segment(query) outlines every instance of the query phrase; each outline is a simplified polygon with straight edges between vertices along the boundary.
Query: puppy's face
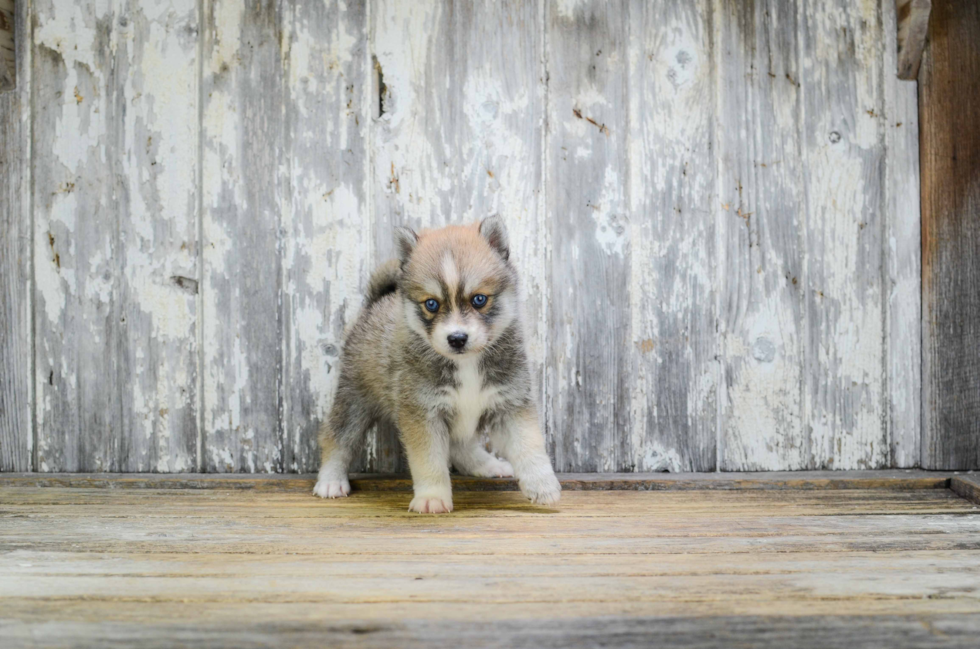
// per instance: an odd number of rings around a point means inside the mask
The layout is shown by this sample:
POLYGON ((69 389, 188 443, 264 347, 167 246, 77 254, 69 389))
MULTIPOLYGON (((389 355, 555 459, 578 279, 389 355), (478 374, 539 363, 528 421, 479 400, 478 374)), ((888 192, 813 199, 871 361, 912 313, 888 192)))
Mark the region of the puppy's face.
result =
POLYGON ((399 229, 396 238, 403 269, 400 287, 407 321, 410 328, 424 338, 435 351, 444 356, 455 359, 478 354, 491 344, 512 322, 516 313, 516 283, 513 270, 507 262, 508 254, 505 229, 499 217, 490 217, 481 223, 468 226, 451 226, 418 234, 406 229, 399 229))

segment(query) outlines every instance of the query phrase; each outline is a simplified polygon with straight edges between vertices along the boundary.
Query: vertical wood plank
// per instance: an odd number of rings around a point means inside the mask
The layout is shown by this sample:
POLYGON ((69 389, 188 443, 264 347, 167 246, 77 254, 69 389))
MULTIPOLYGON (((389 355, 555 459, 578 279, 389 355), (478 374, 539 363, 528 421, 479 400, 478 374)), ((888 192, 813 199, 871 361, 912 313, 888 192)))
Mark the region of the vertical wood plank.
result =
POLYGON ((123 430, 118 379, 122 308, 120 302, 118 217, 117 153, 119 116, 113 67, 117 33, 111 2, 98 1, 36 7, 33 66, 34 145, 34 246, 36 289, 35 322, 36 326, 37 468, 41 471, 119 471, 123 430))
MULTIPOLYGON (((395 0, 374 0, 370 6, 371 38, 376 77, 375 90, 379 96, 377 116, 373 123, 371 170, 371 196, 374 237, 372 268, 393 255, 393 227, 404 225, 416 228, 437 227, 460 220, 456 200, 457 145, 454 126, 459 117, 457 95, 459 87, 454 64, 458 44, 454 38, 454 7, 449 3, 408 3, 395 0)), ((369 434, 359 465, 369 471, 402 473, 406 468, 395 428, 382 425, 369 434)))
POLYGON ((126 471, 176 472, 196 470, 197 460, 198 416, 197 346, 198 238, 198 43, 198 0, 171 0, 159 4, 130 0, 117 8, 113 101, 117 105, 113 126, 118 138, 113 156, 117 158, 118 256, 120 316, 118 384, 122 422, 120 470, 126 471))
POLYGON ((362 303, 362 290, 370 273, 371 225, 366 199, 368 164, 367 133, 370 117, 371 82, 367 38, 367 5, 363 0, 335 0, 324 3, 294 1, 287 4, 285 36, 287 50, 285 147, 288 158, 288 190, 283 194, 285 227, 284 258, 285 279, 284 294, 284 469, 293 472, 312 472, 318 469, 316 431, 318 422, 327 416, 336 387, 337 368, 345 326, 354 321, 362 303))
POLYGON ((274 472, 282 469, 282 444, 280 415, 282 368, 280 221, 283 138, 283 70, 280 47, 281 23, 280 5, 274 0, 206 0, 204 7, 205 26, 202 135, 203 249, 203 399, 205 431, 203 469, 215 472, 274 472))
POLYGON ((629 86, 629 181, 631 224, 632 345, 628 352, 634 359, 632 400, 633 460, 637 471, 702 471, 715 469, 719 341, 716 334, 717 256, 714 219, 717 206, 714 122, 715 108, 712 48, 712 9, 710 1, 686 3, 652 3, 636 0, 630 3, 629 86))
POLYGON ((396 0, 375 0, 371 7, 372 38, 379 105, 374 126, 374 148, 373 170, 376 262, 383 262, 393 254, 393 228, 403 224, 417 228, 442 226, 456 221, 455 154, 457 147, 454 128, 459 102, 453 100, 459 89, 454 64, 458 43, 454 40, 454 8, 448 3, 407 3, 396 0))
POLYGON ((197 5, 191 0, 145 8, 134 0, 38 7, 35 34, 35 169, 35 268, 37 288, 37 325, 38 461, 40 470, 129 471, 182 471, 195 467, 197 430, 195 304, 193 289, 196 283, 197 5))
POLYGON ((15 5, 0 3, 11 36, 15 30, 19 37, 13 44, 19 69, 15 71, 16 88, 0 94, 0 471, 28 471, 32 469, 33 365, 31 230, 30 188, 31 184, 31 77, 30 73, 31 49, 30 44, 31 4, 26 0, 21 0, 15 5))
POLYGON ((627 201, 627 110, 628 8, 625 2, 568 2, 553 0, 547 4, 546 23, 549 139, 546 155, 546 218, 549 224, 551 298, 550 303, 548 365, 549 432, 553 436, 556 467, 562 471, 627 471, 634 465, 630 440, 631 357, 630 248, 631 229, 627 201))
POLYGON ((883 224, 883 141, 880 43, 882 39, 878 1, 806 1, 801 8, 802 93, 804 104, 804 186, 806 194, 806 277, 804 282, 806 313, 805 417, 810 430, 809 468, 867 469, 887 466, 889 454, 884 407, 882 246, 883 224))
POLYGON ((937 0, 933 3, 928 42, 919 75, 919 108, 922 228, 923 408, 922 467, 932 469, 980 469, 980 287, 980 93, 980 4, 950 0, 937 0))
POLYGON ((903 468, 919 466, 921 434, 921 333, 921 257, 918 137, 918 104, 916 83, 900 81, 895 74, 897 50, 896 3, 882 1, 883 58, 885 145, 885 224, 884 249, 887 291, 885 360, 887 365, 888 435, 890 447, 889 467, 903 468))
POLYGON ((721 470, 801 469, 807 465, 806 442, 802 420, 803 340, 802 232, 804 209, 799 134, 800 107, 798 52, 798 3, 762 0, 740 2, 718 0, 716 17, 719 102, 718 106, 719 230, 725 249, 722 255, 720 329, 724 340, 725 390, 719 434, 721 470))
POLYGON ((455 136, 458 147, 455 178, 457 221, 470 222, 498 213, 506 222, 512 248, 510 256, 520 275, 524 328, 537 395, 543 395, 546 306, 549 294, 546 278, 546 228, 543 216, 542 150, 544 135, 544 100, 543 35, 540 6, 518 0, 475 0, 455 5, 454 41, 461 44, 454 58, 456 79, 455 136))

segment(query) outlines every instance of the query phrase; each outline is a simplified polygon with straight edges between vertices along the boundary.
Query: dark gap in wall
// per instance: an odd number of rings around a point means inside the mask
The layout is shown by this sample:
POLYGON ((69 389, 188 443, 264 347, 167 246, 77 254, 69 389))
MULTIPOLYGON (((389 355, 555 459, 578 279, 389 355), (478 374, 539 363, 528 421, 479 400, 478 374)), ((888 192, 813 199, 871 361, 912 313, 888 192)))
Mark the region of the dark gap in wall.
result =
POLYGON ((385 101, 387 93, 387 88, 384 82, 384 76, 382 67, 376 55, 372 55, 373 65, 375 73, 375 88, 377 92, 377 111, 375 117, 379 118, 385 113, 385 101))
POLYGON ((16 87, 16 67, 15 10, 13 5, 6 2, 0 2, 0 92, 13 91, 16 87))

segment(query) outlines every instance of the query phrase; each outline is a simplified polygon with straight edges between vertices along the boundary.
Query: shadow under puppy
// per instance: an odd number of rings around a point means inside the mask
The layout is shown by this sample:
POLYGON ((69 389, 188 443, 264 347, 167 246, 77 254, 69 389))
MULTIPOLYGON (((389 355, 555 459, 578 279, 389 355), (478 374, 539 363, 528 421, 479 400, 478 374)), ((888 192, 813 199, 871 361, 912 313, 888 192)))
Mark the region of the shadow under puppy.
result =
POLYGON ((552 506, 559 501, 561 488, 544 448, 518 314, 517 274, 510 260, 504 221, 494 215, 477 224, 416 232, 400 227, 395 234, 399 257, 378 268, 371 277, 366 304, 343 345, 337 394, 328 419, 321 426, 319 436, 322 462, 314 492, 319 497, 337 498, 349 494, 348 465, 366 430, 379 419, 394 422, 400 432, 413 480, 414 495, 409 508, 420 513, 444 513, 453 510, 449 463, 463 474, 482 477, 517 477, 522 492, 534 503, 552 506), (482 444, 482 432, 488 433, 493 450, 505 459, 488 452, 482 444))

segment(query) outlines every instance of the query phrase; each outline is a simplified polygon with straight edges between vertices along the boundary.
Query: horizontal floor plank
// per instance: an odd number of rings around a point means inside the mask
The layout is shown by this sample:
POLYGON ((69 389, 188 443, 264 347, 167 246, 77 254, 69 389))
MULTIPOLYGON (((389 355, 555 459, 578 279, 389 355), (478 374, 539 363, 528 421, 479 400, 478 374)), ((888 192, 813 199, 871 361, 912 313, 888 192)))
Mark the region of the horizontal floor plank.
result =
MULTIPOLYGON (((885 569, 887 557, 861 564, 845 561, 826 564, 822 561, 777 572, 754 563, 756 570, 722 574, 712 572, 659 574, 558 571, 548 565, 543 571, 530 568, 517 574, 506 565, 491 565, 479 570, 440 570, 434 561, 427 570, 391 571, 366 575, 297 570, 295 563, 280 574, 254 573, 249 569, 240 574, 217 579, 212 573, 168 575, 134 574, 48 574, 14 571, 22 579, 0 582, 0 602, 26 598, 60 601, 76 599, 111 601, 200 602, 248 603, 253 602, 313 602, 348 604, 379 602, 438 603, 604 602, 615 603, 647 601, 690 602, 743 599, 754 601, 761 599, 832 600, 859 602, 868 599, 944 598, 950 600, 973 600, 980 611, 980 580, 975 564, 937 557, 947 553, 923 553, 931 555, 932 564, 917 560, 907 567, 885 569)), ((640 562, 654 567, 655 561, 640 562)))
POLYGON ((932 647, 948 649, 974 649, 980 629, 980 614, 939 611, 929 614, 875 616, 810 614, 774 616, 768 615, 741 616, 724 613, 702 618, 665 613, 657 617, 589 616, 563 620, 453 621, 414 620, 382 621, 371 619, 322 620, 313 614, 303 621, 281 621, 269 613, 248 624, 211 622, 204 625, 188 623, 185 617, 169 623, 156 624, 84 621, 39 625, 22 622, 0 622, 0 633, 8 640, 8 649, 50 646, 94 647, 133 646, 149 649, 189 646, 250 648, 285 646, 300 649, 330 647, 367 649, 396 647, 435 649, 457 649, 462 646, 549 649, 606 646, 629 648, 664 647, 696 647, 700 649, 727 649, 734 646, 764 649, 811 649, 845 646, 857 649, 887 647, 932 647))
POLYGON ((966 550, 829 553, 823 552, 779 553, 759 553, 740 557, 736 563, 718 554, 658 555, 586 555, 572 556, 510 555, 504 561, 475 563, 467 555, 415 556, 379 554, 357 558, 325 552, 314 563, 299 554, 257 555, 233 553, 158 554, 78 552, 41 552, 18 550, 0 556, 0 572, 11 577, 27 579, 33 576, 121 576, 238 578, 245 574, 290 579, 296 576, 313 579, 356 577, 384 579, 390 577, 454 578, 483 574, 490 568, 495 576, 580 576, 585 577, 774 574, 793 574, 809 572, 842 572, 874 566, 882 574, 905 571, 953 570, 974 573, 980 572, 975 552, 966 550))
POLYGON ((614 538, 619 539, 728 538, 759 538, 845 536, 852 540, 891 534, 906 534, 910 537, 980 533, 980 515, 921 514, 912 516, 776 516, 744 520, 730 517, 651 521, 608 517, 554 518, 535 524, 522 517, 498 518, 457 518, 448 524, 424 519, 357 519, 353 522, 331 518, 263 519, 245 521, 227 518, 206 519, 77 517, 68 520, 46 517, 5 517, 3 539, 7 542, 46 542, 37 535, 95 542, 100 535, 122 540, 158 540, 162 543, 197 540, 202 542, 239 543, 235 530, 249 536, 248 542, 287 540, 289 546, 321 541, 324 547, 338 547, 355 542, 397 543, 401 539, 449 538, 453 540, 480 539, 499 541, 532 537, 557 543, 563 539, 614 538))
MULTIPOLYGON (((750 490, 849 489, 913 489, 946 488, 953 472, 910 470, 874 470, 870 471, 812 471, 788 472, 696 473, 558 474, 564 490, 750 490)), ((78 474, 10 473, 0 475, 0 486, 30 486, 49 487, 157 489, 234 489, 288 491, 312 491, 316 475, 276 474, 255 475, 228 474, 78 474)), ((354 490, 371 491, 411 491, 411 480, 405 476, 381 476, 366 474, 354 474, 351 481, 354 490)), ((512 491, 517 489, 516 481, 504 479, 489 479, 453 476, 454 489, 470 491, 512 491)))
MULTIPOLYGON (((756 491, 660 492, 656 493, 605 491, 566 492, 557 508, 545 508, 532 505, 518 492, 459 492, 454 494, 454 521, 462 517, 489 517, 539 515, 566 517, 644 516, 682 512, 687 516, 749 516, 804 513, 811 515, 883 514, 976 511, 976 506, 947 490, 878 491, 874 490, 807 491, 780 492, 756 491)), ((396 517, 418 520, 406 509, 411 496, 400 492, 365 492, 334 500, 322 500, 304 492, 288 493, 241 492, 229 490, 145 490, 117 491, 100 489, 0 488, 0 515, 20 514, 69 516, 107 514, 120 517, 205 516, 300 518, 396 517)))

